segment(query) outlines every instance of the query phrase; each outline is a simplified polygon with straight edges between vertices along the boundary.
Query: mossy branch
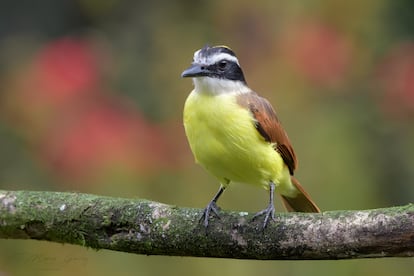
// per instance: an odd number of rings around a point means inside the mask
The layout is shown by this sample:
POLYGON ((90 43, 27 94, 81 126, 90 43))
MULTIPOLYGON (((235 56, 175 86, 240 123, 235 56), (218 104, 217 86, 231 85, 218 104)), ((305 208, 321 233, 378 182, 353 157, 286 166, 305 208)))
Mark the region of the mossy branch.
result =
POLYGON ((277 214, 275 221, 262 231, 260 219, 252 221, 252 214, 241 212, 222 212, 221 219, 212 218, 207 230, 198 221, 202 213, 201 209, 183 208, 140 199, 123 199, 76 193, 17 191, 0 191, 0 238, 9 239, 33 239, 64 243, 76 244, 97 249, 106 249, 140 254, 208 257, 274 260, 279 259, 341 259, 379 257, 410 257, 414 255, 414 205, 362 211, 334 211, 317 214, 287 213, 277 214))

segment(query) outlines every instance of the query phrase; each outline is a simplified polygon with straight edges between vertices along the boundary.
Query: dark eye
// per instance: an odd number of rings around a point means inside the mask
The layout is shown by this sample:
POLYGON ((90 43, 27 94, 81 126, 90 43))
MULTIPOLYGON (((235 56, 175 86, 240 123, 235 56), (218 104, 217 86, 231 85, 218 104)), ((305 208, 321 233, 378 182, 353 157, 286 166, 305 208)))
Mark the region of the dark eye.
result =
POLYGON ((218 68, 221 70, 225 70, 227 67, 228 62, 225 60, 221 60, 223 61, 218 62, 218 68))

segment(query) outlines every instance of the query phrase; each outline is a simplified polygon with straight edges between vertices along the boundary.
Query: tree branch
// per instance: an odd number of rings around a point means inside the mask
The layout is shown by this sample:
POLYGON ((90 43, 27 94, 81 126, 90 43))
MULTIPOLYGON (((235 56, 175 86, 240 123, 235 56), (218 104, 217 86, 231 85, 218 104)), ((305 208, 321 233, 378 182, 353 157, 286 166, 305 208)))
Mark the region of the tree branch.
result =
POLYGON ((0 191, 0 238, 15 239, 33 239, 64 243, 76 244, 97 249, 106 249, 140 254, 213 257, 225 258, 274 260, 279 259, 340 259, 382 257, 414 257, 414 205, 363 211, 334 211, 317 214, 287 213, 277 214, 275 222, 269 224, 265 230, 261 230, 262 218, 252 221, 252 214, 244 212, 221 212, 221 219, 212 218, 207 230, 198 221, 202 213, 201 209, 182 208, 140 199, 125 199, 74 193, 19 191, 0 191))

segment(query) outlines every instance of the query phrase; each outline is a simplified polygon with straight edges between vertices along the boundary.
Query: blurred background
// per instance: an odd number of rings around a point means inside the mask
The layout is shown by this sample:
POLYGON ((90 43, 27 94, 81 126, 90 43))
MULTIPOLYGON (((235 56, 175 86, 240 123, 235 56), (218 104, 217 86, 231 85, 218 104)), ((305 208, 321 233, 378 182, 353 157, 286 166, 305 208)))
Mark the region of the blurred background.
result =
MULTIPOLYGON (((192 87, 190 79, 180 79, 181 72, 190 64, 194 51, 208 43, 229 45, 237 53, 250 87, 273 102, 300 160, 297 176, 323 210, 378 208, 406 204, 414 200, 414 31, 413 2, 408 0, 319 1, 199 1, 65 0, 3 1, 0 5, 0 189, 12 190, 72 191, 122 197, 144 198, 180 206, 204 208, 218 188, 218 182, 196 165, 187 145, 182 124, 183 104, 192 87)), ((35 241, 0 240, 0 275, 178 275, 333 275, 410 275, 414 263, 413 259, 388 259, 337 261, 247 261, 136 255, 35 241)), ((267 201, 267 192, 245 185, 234 185, 227 190, 219 204, 225 209, 256 211, 262 209, 267 201)))

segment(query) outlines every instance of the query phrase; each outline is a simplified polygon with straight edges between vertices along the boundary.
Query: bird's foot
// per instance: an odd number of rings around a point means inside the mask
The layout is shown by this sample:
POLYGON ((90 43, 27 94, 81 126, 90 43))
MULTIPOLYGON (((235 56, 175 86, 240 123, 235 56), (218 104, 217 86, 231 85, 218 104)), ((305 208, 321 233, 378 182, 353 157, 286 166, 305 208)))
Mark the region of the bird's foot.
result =
POLYGON ((216 216, 216 217, 220 219, 219 210, 221 208, 219 208, 214 200, 212 200, 207 206, 204 210, 203 214, 200 219, 200 222, 203 222, 204 227, 207 228, 209 221, 210 214, 212 214, 216 216))
POLYGON ((260 211, 254 215, 253 220, 260 216, 265 215, 265 217, 263 223, 263 229, 265 229, 269 221, 269 219, 273 221, 275 221, 275 208, 273 204, 274 203, 270 203, 264 210, 260 211))

